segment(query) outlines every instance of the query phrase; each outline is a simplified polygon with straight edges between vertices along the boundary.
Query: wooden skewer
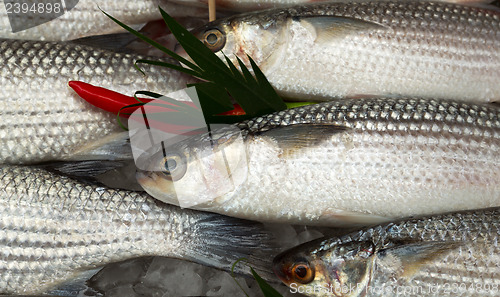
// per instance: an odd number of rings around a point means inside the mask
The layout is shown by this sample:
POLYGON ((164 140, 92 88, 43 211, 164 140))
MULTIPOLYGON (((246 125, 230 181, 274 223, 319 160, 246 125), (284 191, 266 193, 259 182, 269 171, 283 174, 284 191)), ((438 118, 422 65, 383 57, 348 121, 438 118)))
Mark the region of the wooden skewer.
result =
POLYGON ((210 0, 208 1, 209 13, 209 20, 210 22, 215 20, 216 18, 216 4, 215 0, 210 0))

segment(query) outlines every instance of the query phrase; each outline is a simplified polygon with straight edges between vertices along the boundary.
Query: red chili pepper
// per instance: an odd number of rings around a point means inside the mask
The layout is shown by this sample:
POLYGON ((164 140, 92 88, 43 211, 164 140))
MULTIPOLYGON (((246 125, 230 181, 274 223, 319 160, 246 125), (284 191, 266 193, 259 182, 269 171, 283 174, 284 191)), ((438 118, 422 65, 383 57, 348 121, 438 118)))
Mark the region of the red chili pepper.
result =
MULTIPOLYGON (((128 96, 100 87, 94 86, 90 84, 78 81, 70 81, 68 84, 79 96, 91 104, 97 107, 110 112, 117 114, 123 108, 129 105, 140 103, 133 97, 128 96)), ((147 103, 155 99, 140 98, 141 101, 147 103)))
MULTIPOLYGON (((130 107, 130 111, 129 109, 122 110, 128 106, 139 103, 134 97, 128 96, 122 94, 102 87, 98 87, 90 84, 79 81, 70 81, 68 84, 80 97, 98 108, 117 114, 121 109, 122 111, 120 115, 127 118, 138 106, 130 107)), ((234 109, 230 111, 219 114, 221 115, 244 115, 245 113, 241 106, 236 104, 234 109)), ((141 102, 148 103, 156 99, 144 98, 139 98, 141 102)), ((164 108, 161 112, 175 112, 175 110, 164 108)), ((191 102, 185 102, 194 107, 195 105, 191 102)), ((173 105, 173 104, 166 102, 162 103, 168 105, 173 105)))

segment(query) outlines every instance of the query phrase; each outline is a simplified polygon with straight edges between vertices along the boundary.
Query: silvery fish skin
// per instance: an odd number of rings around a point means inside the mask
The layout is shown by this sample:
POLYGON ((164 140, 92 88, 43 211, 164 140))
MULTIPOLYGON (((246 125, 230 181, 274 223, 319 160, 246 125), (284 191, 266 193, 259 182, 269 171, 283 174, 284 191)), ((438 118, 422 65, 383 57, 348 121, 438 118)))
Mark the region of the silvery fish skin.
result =
MULTIPOLYGON (((217 9, 225 9, 233 11, 246 12, 265 9, 285 7, 293 5, 303 4, 315 2, 344 2, 341 0, 215 0, 217 9)), ((171 0, 174 2, 182 4, 189 5, 207 6, 207 0, 171 0)), ((490 0, 474 0, 470 1, 450 0, 442 0, 442 2, 459 3, 488 3, 493 2, 490 0)), ((400 0, 403 1, 421 1, 419 0, 400 0)))
MULTIPOLYGON (((98 1, 92 0, 79 0, 76 6, 59 17, 35 27, 13 33, 10 24, 6 8, 2 0, 0 4, 0 37, 5 38, 35 40, 58 41, 70 40, 95 35, 123 32, 123 29, 102 13, 100 9, 113 16, 119 20, 131 26, 140 25, 153 20, 162 19, 157 6, 161 5, 170 15, 179 17, 186 16, 193 16, 208 17, 208 12, 204 9, 173 4, 169 1, 163 0, 144 0, 136 1, 102 0, 98 1)), ((46 14, 41 13, 37 15, 40 18, 47 17, 46 14)), ((34 3, 30 0, 18 3, 34 3)))
POLYGON ((448 214, 431 217, 411 219, 356 231, 340 237, 317 240, 297 247, 278 255, 274 261, 274 269, 279 278, 294 291, 302 292, 309 296, 443 296, 498 296, 500 288, 500 247, 497 243, 500 235, 500 208, 448 214))
POLYGON ((134 68, 134 62, 138 59, 147 57, 143 56, 113 52, 67 42, 49 42, 0 39, 0 86, 2 90, 0 97, 0 116, 2 120, 0 127, 0 163, 29 163, 70 158, 76 154, 85 154, 89 149, 117 138, 122 130, 119 126, 115 115, 100 110, 92 106, 79 97, 68 85, 69 81, 76 80, 107 88, 131 96, 138 90, 146 90, 165 94, 185 87, 186 83, 194 81, 189 77, 162 67, 142 67, 147 75, 142 74, 134 68))
POLYGON ((247 54, 252 57, 274 87, 282 96, 297 100, 329 100, 336 97, 375 96, 397 95, 479 102, 490 102, 500 99, 500 24, 500 13, 497 7, 489 9, 448 3, 411 1, 363 1, 357 2, 312 4, 245 14, 215 21, 195 31, 197 36, 210 48, 222 57, 222 52, 229 57, 236 55, 249 66, 247 54))
POLYGON ((478 105, 443 100, 376 98, 355 100, 343 99, 286 110, 240 123, 228 132, 217 131, 170 145, 164 144, 165 153, 152 149, 151 155, 145 155, 149 162, 137 173, 138 181, 146 191, 156 198, 174 204, 189 202, 195 208, 243 218, 265 221, 334 226, 376 223, 409 216, 500 206, 500 173, 498 169, 500 144, 500 108, 490 104, 478 105))
POLYGON ((266 248, 266 243, 271 237, 259 224, 213 214, 187 210, 161 203, 143 192, 122 191, 83 184, 66 177, 56 175, 41 168, 3 165, 0 169, 0 294, 39 294, 71 280, 87 271, 102 267, 106 264, 136 257, 156 255, 185 259, 227 270, 237 259, 266 248))

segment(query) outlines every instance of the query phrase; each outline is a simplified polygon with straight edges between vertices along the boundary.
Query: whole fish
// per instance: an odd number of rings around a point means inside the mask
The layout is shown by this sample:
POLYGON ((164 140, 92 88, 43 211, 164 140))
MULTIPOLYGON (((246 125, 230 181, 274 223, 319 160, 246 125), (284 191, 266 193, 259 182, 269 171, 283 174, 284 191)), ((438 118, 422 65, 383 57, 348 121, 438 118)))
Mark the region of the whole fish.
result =
POLYGON ((330 2, 255 12, 218 20, 196 30, 195 34, 210 48, 221 57, 223 53, 235 60, 234 54, 249 66, 248 54, 254 60, 280 95, 296 100, 329 100, 336 97, 379 96, 397 95, 479 102, 488 102, 500 100, 500 20, 498 8, 485 8, 446 3, 413 1, 362 1, 356 2, 334 3, 330 2))
POLYGON ((2 120, 0 127, 0 163, 29 163, 72 158, 76 155, 88 155, 90 151, 121 139, 123 130, 119 127, 116 116, 93 107, 78 96, 67 84, 72 80, 77 80, 107 88, 130 95, 139 90, 146 90, 164 94, 185 87, 186 83, 194 81, 189 77, 162 67, 142 67, 147 75, 142 74, 134 68, 135 60, 148 57, 114 52, 68 42, 49 42, 0 39, 0 62, 2 66, 0 72, 0 116, 2 120))
POLYGON ((310 296, 446 296, 498 296, 500 292, 500 247, 497 243, 500 235, 500 208, 489 209, 441 215, 430 217, 404 220, 361 230, 339 237, 318 240, 296 247, 277 256, 274 261, 274 269, 279 278, 295 292, 300 292, 310 296))
POLYGON ((148 154, 138 158, 141 167, 137 174, 139 183, 154 197, 166 202, 243 218, 265 221, 323 225, 343 225, 375 223, 410 216, 500 206, 500 173, 498 166, 500 159, 500 108, 489 104, 479 105, 440 100, 376 98, 355 100, 343 99, 286 110, 240 123, 228 129, 223 128, 175 143, 164 142, 160 147, 153 146, 148 154))
MULTIPOLYGON (((16 7, 12 5, 8 11, 3 0, 0 3, 0 38, 6 38, 36 40, 57 41, 70 40, 95 35, 109 34, 123 31, 123 29, 102 13, 101 9, 123 22, 136 27, 153 20, 162 19, 157 6, 161 5, 170 15, 178 17, 189 16, 191 17, 196 16, 208 18, 208 11, 198 7, 179 5, 166 0, 149 0, 131 1, 125 2, 117 0, 79 0, 73 8, 69 10, 66 7, 62 16, 46 22, 40 25, 16 32, 12 32, 8 14, 16 11, 16 7)), ((18 22, 29 24, 31 20, 25 13, 14 17, 11 13, 11 17, 19 18, 18 22)), ((35 20, 52 17, 44 12, 44 6, 41 11, 35 16, 29 16, 35 20)), ((29 4, 29 9, 33 3, 38 4, 39 1, 27 0, 19 3, 25 3, 29 4)), ((18 7, 17 10, 23 10, 18 7)))
MULTIPOLYGON (((116 190, 84 184, 68 178, 56 175, 40 168, 3 165, 0 169, 0 294, 40 294, 79 278, 85 277, 106 264, 136 257, 155 255, 185 259, 227 270, 240 257, 256 254, 270 247, 272 236, 260 224, 208 213, 185 210, 159 202, 144 193, 116 190)), ((266 261, 264 257, 257 265, 266 261)), ((239 266, 239 272, 246 271, 239 266)))

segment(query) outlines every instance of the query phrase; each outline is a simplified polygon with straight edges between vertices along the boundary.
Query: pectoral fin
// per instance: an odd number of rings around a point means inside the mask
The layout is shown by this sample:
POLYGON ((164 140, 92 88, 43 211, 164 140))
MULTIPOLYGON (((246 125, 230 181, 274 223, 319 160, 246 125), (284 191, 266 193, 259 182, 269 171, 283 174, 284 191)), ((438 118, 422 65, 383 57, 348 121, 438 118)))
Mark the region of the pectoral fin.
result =
POLYGON ((329 138, 338 133, 342 133, 348 129, 347 127, 337 125, 323 124, 297 124, 274 128, 268 131, 262 132, 257 135, 258 137, 269 138, 277 143, 280 148, 289 152, 294 152, 303 148, 312 147, 318 145, 329 138))
POLYGON ((397 261, 401 268, 401 277, 410 277, 420 269, 422 265, 426 264, 444 255, 454 249, 458 248, 462 244, 459 242, 454 242, 436 241, 434 242, 422 242, 402 244, 379 251, 379 258, 382 260, 390 260, 395 262, 397 261))
POLYGON ((117 33, 113 34, 100 35, 81 38, 70 41, 70 42, 82 45, 121 52, 126 52, 126 46, 137 39, 134 35, 127 33, 117 33))
POLYGON ((366 31, 382 29, 386 29, 386 27, 380 24, 376 23, 353 18, 332 16, 314 16, 310 17, 301 17, 296 19, 304 27, 316 36, 315 43, 327 43, 350 34, 357 34, 361 31, 366 31))

